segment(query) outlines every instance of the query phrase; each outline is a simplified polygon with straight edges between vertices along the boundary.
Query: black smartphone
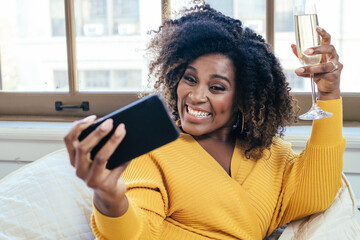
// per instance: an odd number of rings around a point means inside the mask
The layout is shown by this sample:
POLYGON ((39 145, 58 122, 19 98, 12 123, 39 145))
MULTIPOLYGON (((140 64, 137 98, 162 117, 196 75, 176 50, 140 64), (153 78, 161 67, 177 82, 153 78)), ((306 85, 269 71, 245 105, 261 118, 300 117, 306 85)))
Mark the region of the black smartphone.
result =
POLYGON ((169 115, 167 109, 160 96, 156 94, 154 94, 134 102, 99 119, 93 124, 84 130, 80 135, 78 139, 81 141, 100 125, 104 121, 109 118, 113 118, 113 128, 110 133, 103 138, 91 151, 91 158, 93 160, 99 150, 100 150, 113 134, 117 126, 121 123, 125 123, 126 133, 125 137, 110 157, 106 166, 109 170, 117 167, 124 163, 177 139, 179 135, 179 132, 176 125, 169 115))

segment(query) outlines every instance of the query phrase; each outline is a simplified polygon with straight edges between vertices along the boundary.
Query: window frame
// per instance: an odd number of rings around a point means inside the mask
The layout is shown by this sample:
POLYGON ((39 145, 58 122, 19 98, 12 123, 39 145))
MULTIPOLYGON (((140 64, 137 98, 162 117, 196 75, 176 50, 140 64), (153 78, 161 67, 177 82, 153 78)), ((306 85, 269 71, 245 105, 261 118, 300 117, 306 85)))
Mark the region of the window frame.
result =
MULTIPOLYGON (((65 8, 66 37, 69 86, 69 92, 65 93, 48 92, 44 93, 18 92, 0 92, 0 120, 57 121, 71 121, 93 114, 99 116, 103 116, 110 112, 128 104, 138 99, 138 92, 78 92, 76 57, 74 0, 64 0, 65 8), (61 111, 55 111, 55 101, 60 101, 64 104, 69 105, 78 105, 84 101, 88 101, 90 105, 90 111, 85 111, 78 109, 68 109, 61 111)), ((343 113, 344 121, 360 121, 360 111, 354 111, 354 109, 360 109, 360 93, 342 93, 343 105, 343 113)), ((266 38, 268 43, 275 48, 275 0, 266 0, 266 38)), ((305 112, 311 104, 311 97, 310 93, 304 92, 293 92, 293 96, 297 99, 301 112, 305 112)), ((162 21, 170 17, 170 0, 161 0, 162 13, 162 21)), ((300 124, 307 124, 301 121, 300 124)))

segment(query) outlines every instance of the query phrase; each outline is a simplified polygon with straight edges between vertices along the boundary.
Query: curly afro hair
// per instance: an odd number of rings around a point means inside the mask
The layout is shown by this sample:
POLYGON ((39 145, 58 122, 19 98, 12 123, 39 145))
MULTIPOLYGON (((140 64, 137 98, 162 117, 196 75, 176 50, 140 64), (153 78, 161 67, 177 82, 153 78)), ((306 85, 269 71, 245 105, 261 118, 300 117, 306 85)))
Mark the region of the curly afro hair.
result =
POLYGON ((274 55, 271 48, 262 37, 250 29, 242 26, 241 21, 224 15, 207 5, 202 4, 183 10, 181 17, 173 20, 166 20, 157 31, 152 31, 153 36, 148 46, 148 51, 151 57, 149 72, 149 83, 153 86, 153 91, 162 95, 171 111, 175 120, 180 119, 177 107, 177 86, 188 64, 202 55, 216 53, 225 55, 232 61, 235 67, 236 97, 236 102, 239 112, 240 127, 244 118, 245 129, 238 127, 235 131, 247 158, 259 159, 263 154, 263 149, 269 149, 273 141, 273 136, 282 135, 284 127, 294 122, 296 114, 296 105, 290 93, 290 89, 278 60, 274 55))

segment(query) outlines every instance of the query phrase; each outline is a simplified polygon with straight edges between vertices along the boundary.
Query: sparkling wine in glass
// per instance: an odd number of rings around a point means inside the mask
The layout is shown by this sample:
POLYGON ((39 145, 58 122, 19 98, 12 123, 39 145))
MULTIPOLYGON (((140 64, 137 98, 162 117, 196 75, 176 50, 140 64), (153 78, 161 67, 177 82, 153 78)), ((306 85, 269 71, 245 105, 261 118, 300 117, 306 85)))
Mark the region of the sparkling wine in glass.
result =
MULTIPOLYGON (((321 54, 311 55, 307 55, 303 52, 309 48, 313 47, 320 46, 320 37, 315 28, 318 26, 318 19, 315 4, 310 0, 296 0, 294 7, 295 37, 296 37, 297 52, 300 63, 304 66, 310 66, 319 64, 321 59, 321 54)), ((299 116, 300 119, 305 120, 313 120, 325 118, 332 116, 333 114, 322 110, 317 104, 317 100, 314 79, 314 75, 310 74, 312 94, 312 106, 309 111, 299 116)))

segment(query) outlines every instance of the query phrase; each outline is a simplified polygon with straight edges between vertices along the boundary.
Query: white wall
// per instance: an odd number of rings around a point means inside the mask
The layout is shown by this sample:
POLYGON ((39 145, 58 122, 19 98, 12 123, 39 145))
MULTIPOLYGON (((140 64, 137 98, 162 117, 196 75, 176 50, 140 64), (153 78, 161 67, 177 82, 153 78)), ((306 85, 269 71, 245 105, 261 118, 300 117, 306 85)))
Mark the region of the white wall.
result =
MULTIPOLYGON (((59 149, 64 148, 63 137, 71 127, 73 123, 39 122, 12 122, 0 121, 0 179, 16 169, 45 155, 59 149)), ((360 127, 344 127, 343 133, 347 141, 346 148, 344 155, 344 171, 358 199, 357 204, 360 208, 360 127)), ((287 129, 285 136, 285 140, 291 142, 293 147, 294 151, 299 153, 304 147, 311 131, 311 126, 295 126, 287 129)))

